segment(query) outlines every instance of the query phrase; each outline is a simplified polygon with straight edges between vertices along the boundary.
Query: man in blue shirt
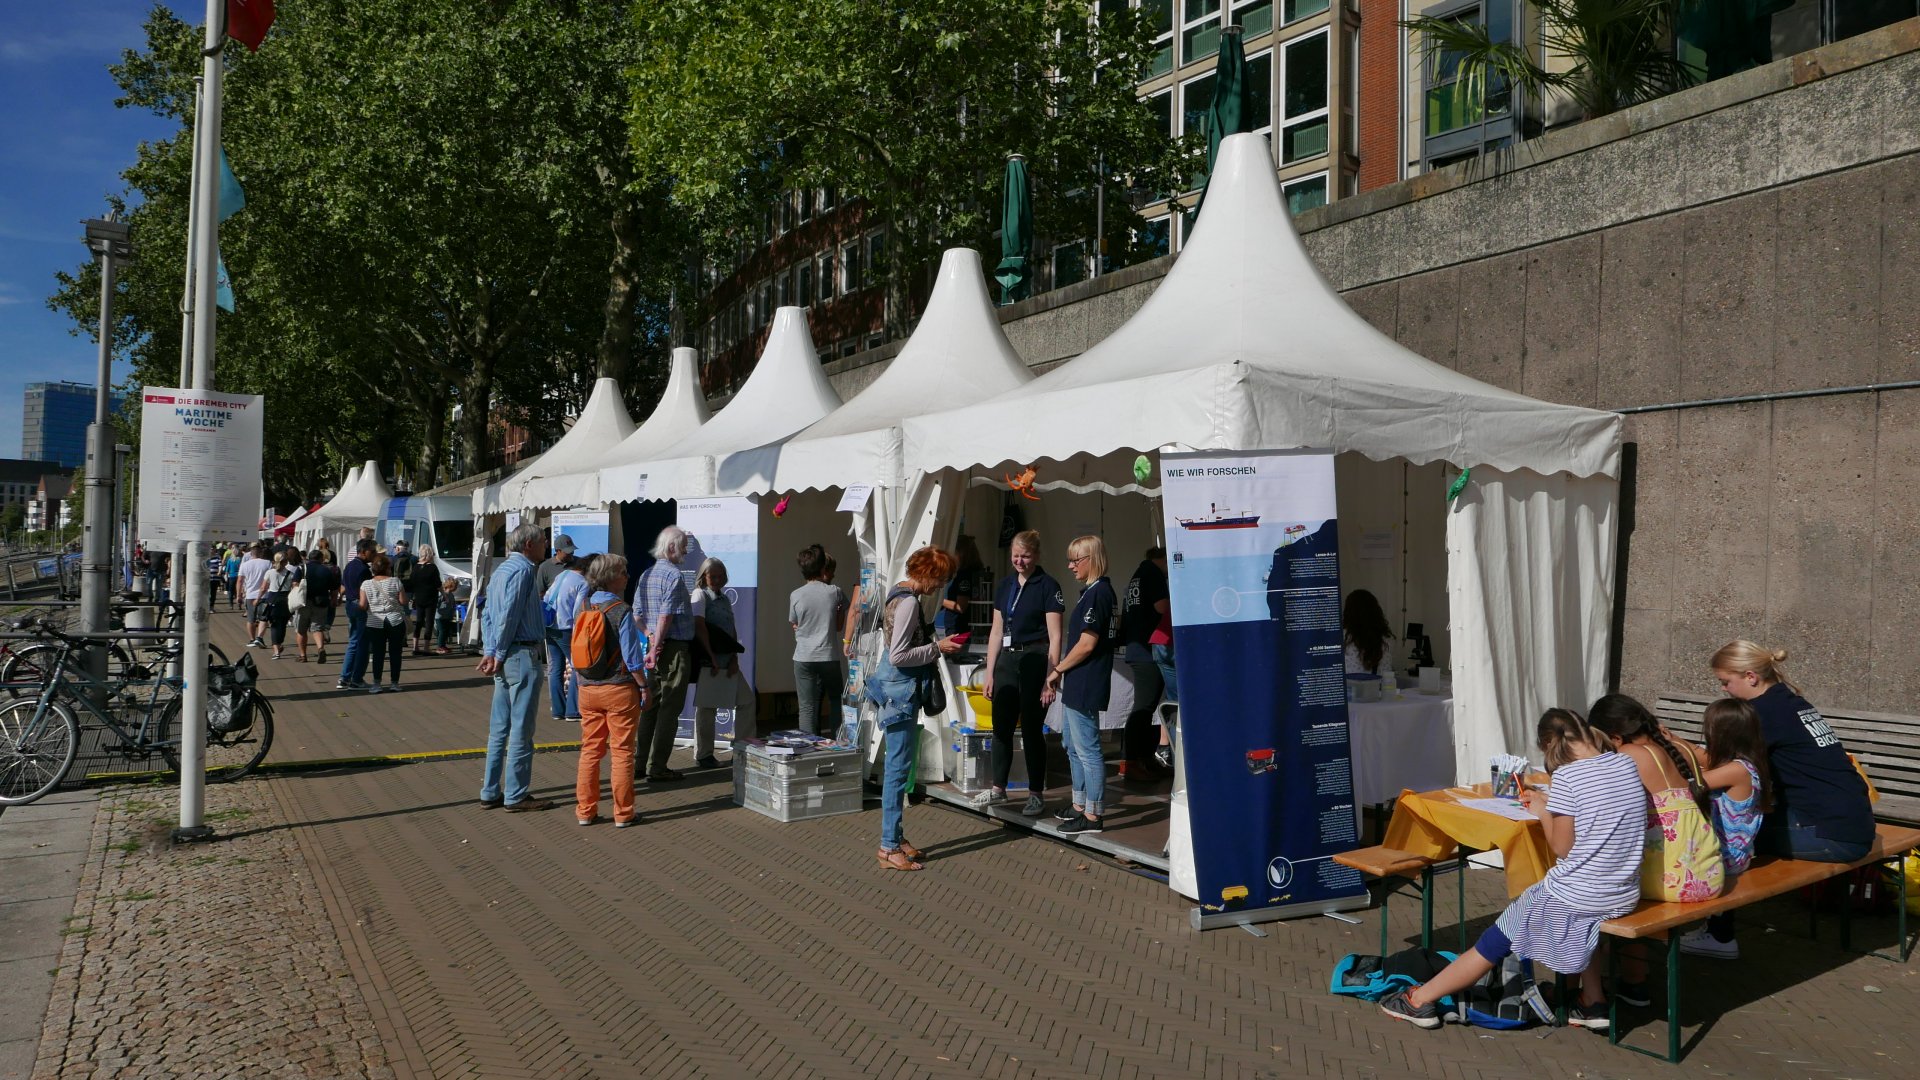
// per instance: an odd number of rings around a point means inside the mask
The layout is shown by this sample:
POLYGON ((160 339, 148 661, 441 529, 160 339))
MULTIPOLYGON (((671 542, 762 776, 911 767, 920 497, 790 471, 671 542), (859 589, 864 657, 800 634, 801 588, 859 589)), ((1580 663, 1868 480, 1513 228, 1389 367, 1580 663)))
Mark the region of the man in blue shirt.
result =
POLYGON ((581 718, 577 685, 569 684, 567 672, 572 629, 576 612, 588 592, 584 561, 575 554, 572 541, 563 534, 555 543, 563 549, 541 567, 543 580, 545 568, 559 561, 561 567, 543 593, 545 606, 553 612, 553 624, 545 628, 550 703, 555 720, 578 722, 581 718))
POLYGON ((480 804, 488 809, 504 805, 510 812, 547 810, 554 805, 550 800, 529 799, 536 709, 541 687, 540 653, 544 638, 544 620, 537 580, 537 565, 546 555, 545 531, 530 522, 513 529, 506 541, 511 552, 490 577, 486 591, 486 603, 481 620, 483 653, 477 669, 495 679, 480 804))
POLYGON ((367 612, 360 599, 361 587, 371 576, 368 560, 377 548, 371 539, 361 539, 356 542, 354 555, 341 570, 341 584, 344 608, 348 625, 348 634, 341 671, 336 689, 365 689, 364 677, 370 657, 366 649, 365 632, 367 612))
POLYGON ((633 603, 633 619, 649 637, 650 645, 646 659, 650 691, 641 713, 635 765, 653 782, 679 780, 682 774, 667 767, 692 675, 691 643, 694 633, 690 596, 680 567, 688 548, 688 535, 675 525, 663 528, 652 551, 657 561, 643 573, 636 588, 633 603))

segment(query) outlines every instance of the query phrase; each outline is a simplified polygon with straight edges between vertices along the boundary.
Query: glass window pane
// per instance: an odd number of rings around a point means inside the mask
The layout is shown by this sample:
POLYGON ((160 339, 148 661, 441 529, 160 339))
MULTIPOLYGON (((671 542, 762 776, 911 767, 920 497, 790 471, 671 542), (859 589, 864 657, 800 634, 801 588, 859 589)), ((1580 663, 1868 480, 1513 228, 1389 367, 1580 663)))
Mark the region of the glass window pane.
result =
POLYGON ((1273 28, 1273 0, 1253 0, 1255 2, 1236 4, 1232 13, 1232 21, 1243 26, 1243 39, 1250 39, 1258 35, 1266 33, 1273 28))
POLYGON ((1191 23, 1207 16, 1217 14, 1219 10, 1219 0, 1184 0, 1182 7, 1184 23, 1191 23))
POLYGON ((1214 78, 1212 73, 1183 85, 1181 89, 1182 134, 1205 135, 1205 118, 1210 107, 1214 78))
POLYGON ((1152 258, 1162 256, 1169 252, 1169 230, 1171 218, 1163 217, 1145 223, 1135 236, 1135 241, 1140 249, 1138 253, 1141 258, 1152 258))
POLYGON ((875 279, 884 276, 886 264, 886 238, 884 232, 871 235, 867 241, 866 269, 869 279, 875 279))
POLYGON ((1172 0, 1141 0, 1140 7, 1146 14, 1155 35, 1169 34, 1172 29, 1172 0))
POLYGON ((797 296, 796 303, 801 306, 811 306, 814 301, 812 286, 813 282, 813 269, 811 263, 801 264, 797 274, 797 296))
POLYGON ((1327 185, 1326 179, 1324 175, 1286 185, 1283 190, 1292 214, 1326 205, 1327 185))
POLYGON ((835 272, 835 259, 832 253, 821 255, 818 277, 822 302, 833 299, 836 281, 835 272))
POLYGON ((1286 51, 1284 99, 1285 115, 1290 118, 1328 107, 1328 62, 1327 35, 1316 34, 1310 38, 1289 44, 1286 51))
POLYGON ((1079 242, 1054 248, 1052 259, 1053 288, 1058 289, 1086 279, 1086 255, 1084 243, 1079 242))
POLYGON ((1328 125, 1326 117, 1283 128, 1282 137, 1282 164, 1310 159, 1327 153, 1328 125))
POLYGON ((1156 128, 1161 134, 1169 136, 1175 134, 1172 124, 1172 104, 1173 96, 1170 91, 1155 95, 1148 99, 1148 104, 1155 117, 1156 128))
POLYGON ((1273 54, 1269 52, 1249 60, 1247 64, 1247 95, 1249 106, 1248 130, 1258 132, 1270 128, 1273 122, 1272 105, 1272 66, 1273 54))
POLYGON ((1182 34, 1181 60, 1183 64, 1192 62, 1217 55, 1221 34, 1221 25, 1215 18, 1186 28, 1182 34))
POLYGON ((1165 74, 1171 71, 1173 66, 1173 49, 1171 36, 1157 47, 1150 57, 1147 70, 1143 78, 1150 78, 1165 74))
POLYGON ((1289 23, 1327 11, 1329 7, 1329 0, 1284 0, 1283 9, 1283 21, 1289 23))

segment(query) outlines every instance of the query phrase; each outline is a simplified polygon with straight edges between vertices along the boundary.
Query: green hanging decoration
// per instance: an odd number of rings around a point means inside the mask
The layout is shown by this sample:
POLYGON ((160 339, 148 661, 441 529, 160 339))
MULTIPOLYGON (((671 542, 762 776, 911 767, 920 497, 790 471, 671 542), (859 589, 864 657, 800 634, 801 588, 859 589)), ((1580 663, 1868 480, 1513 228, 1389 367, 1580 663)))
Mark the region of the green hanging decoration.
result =
POLYGON ((1449 504, 1456 499, 1468 484, 1472 468, 1468 467, 1462 471, 1449 487, 1446 494, 1446 500, 1449 504))
POLYGON ((1152 465, 1148 457, 1144 454, 1138 456, 1132 466, 1133 475, 1137 483, 1146 483, 1152 474, 1152 465))

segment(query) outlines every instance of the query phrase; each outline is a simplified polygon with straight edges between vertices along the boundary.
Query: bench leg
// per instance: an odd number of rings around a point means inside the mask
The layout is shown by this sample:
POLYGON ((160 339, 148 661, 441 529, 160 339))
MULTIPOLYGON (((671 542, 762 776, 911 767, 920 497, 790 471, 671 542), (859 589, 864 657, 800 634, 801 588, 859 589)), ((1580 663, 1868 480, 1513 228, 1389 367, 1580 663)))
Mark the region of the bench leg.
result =
MULTIPOLYGON (((1663 942, 1666 952, 1666 996, 1667 1048, 1664 1056, 1635 1046, 1627 1045, 1626 1050, 1672 1063, 1679 1063, 1681 1047, 1681 1028, 1679 1023, 1680 991, 1678 934, 1669 930, 1663 942)), ((1617 994, 1608 995, 1609 1011, 1608 1039, 1611 1045, 1620 1046, 1617 994)), ((1617 938, 1609 947, 1609 976, 1617 986, 1619 963, 1619 942, 1617 938)))
POLYGON ((1464 884, 1468 863, 1464 850, 1455 871, 1457 882, 1457 927, 1458 949, 1463 955, 1467 947, 1467 934, 1465 923, 1464 884))
POLYGON ((1433 870, 1431 864, 1422 870, 1422 885, 1421 890, 1422 912, 1421 945, 1423 949, 1432 949, 1433 909, 1433 870))
POLYGON ((1914 950, 1914 945, 1909 939, 1907 911, 1908 894, 1903 854, 1878 864, 1895 875, 1897 895, 1896 906, 1897 939, 1895 951, 1891 953, 1873 951, 1865 954, 1890 961, 1907 962, 1914 950))

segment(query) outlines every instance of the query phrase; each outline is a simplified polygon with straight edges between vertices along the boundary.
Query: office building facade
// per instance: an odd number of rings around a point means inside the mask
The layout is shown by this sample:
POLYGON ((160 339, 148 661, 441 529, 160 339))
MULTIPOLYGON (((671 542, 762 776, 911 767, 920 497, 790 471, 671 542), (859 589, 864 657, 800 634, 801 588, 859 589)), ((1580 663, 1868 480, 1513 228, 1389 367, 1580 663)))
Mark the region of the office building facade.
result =
MULTIPOLYGON (((95 388, 91 385, 68 382, 40 382, 27 384, 24 395, 22 419, 22 456, 27 459, 55 462, 69 470, 84 464, 86 453, 86 430, 94 418, 95 388)), ((109 413, 118 412, 124 400, 120 393, 110 395, 109 413)))

